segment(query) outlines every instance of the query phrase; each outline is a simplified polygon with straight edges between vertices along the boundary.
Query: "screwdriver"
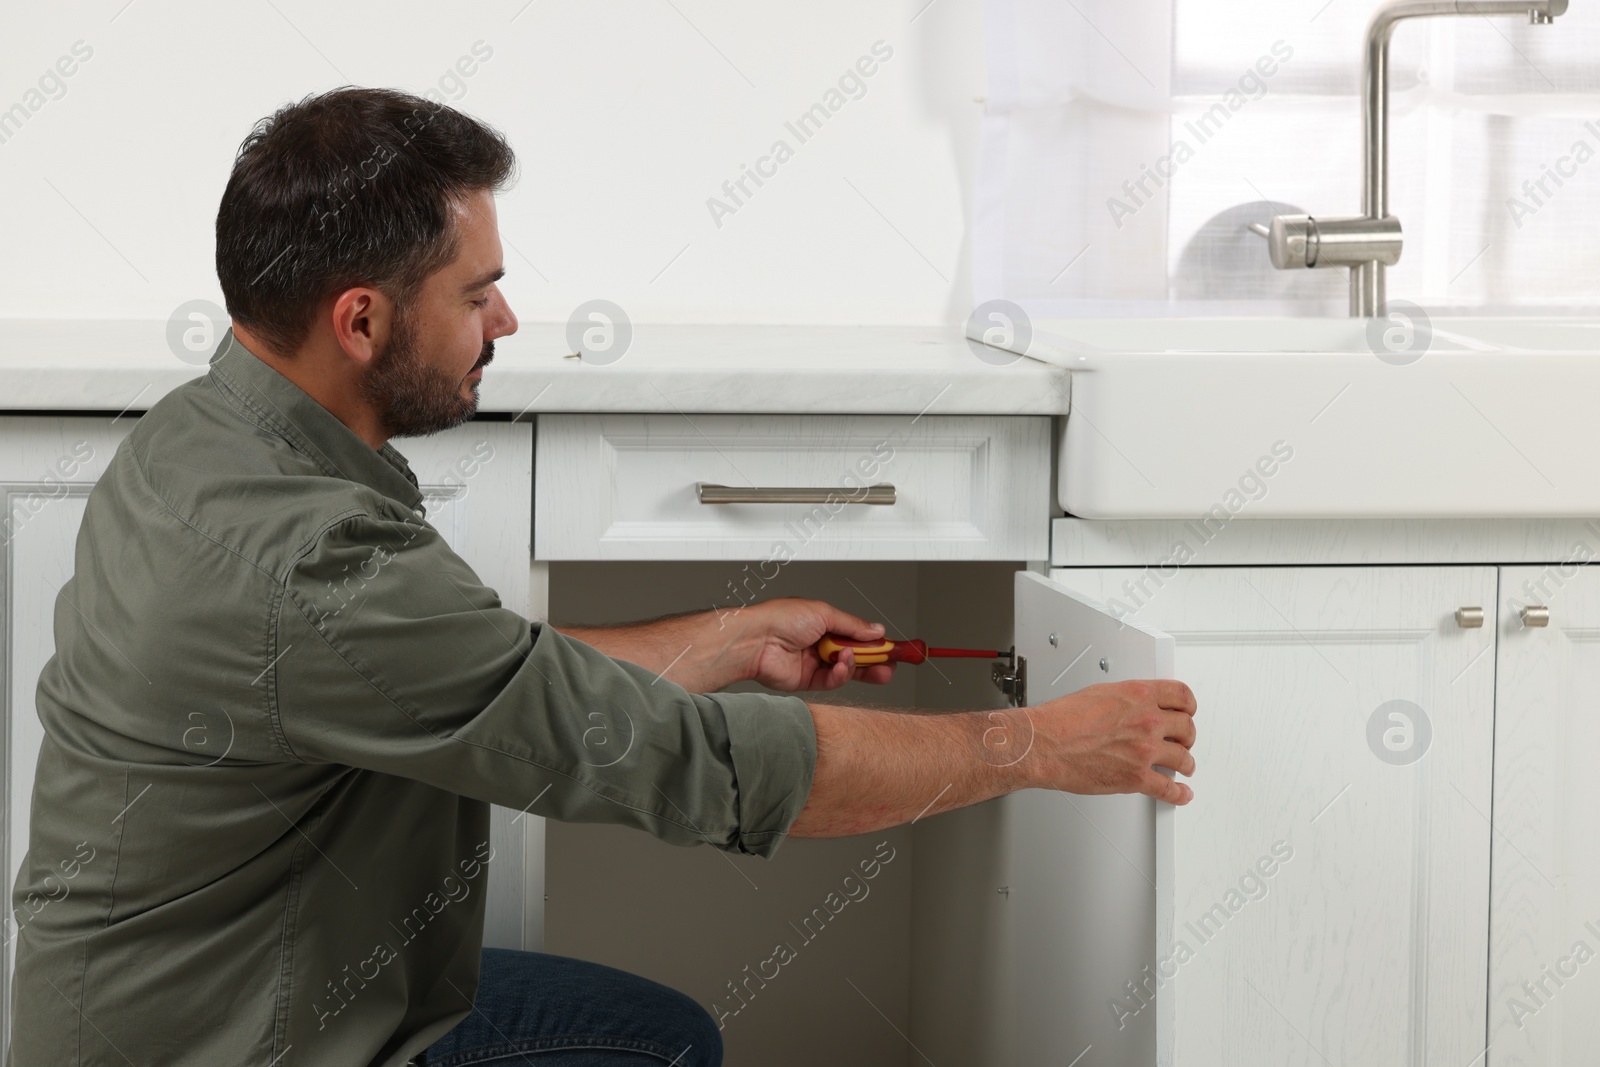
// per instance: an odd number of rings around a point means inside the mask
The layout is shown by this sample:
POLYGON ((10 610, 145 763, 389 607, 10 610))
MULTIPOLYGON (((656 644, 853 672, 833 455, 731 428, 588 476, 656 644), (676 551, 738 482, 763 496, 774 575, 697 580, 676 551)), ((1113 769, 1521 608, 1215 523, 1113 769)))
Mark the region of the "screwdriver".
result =
POLYGON ((923 663, 929 658, 950 657, 981 658, 1006 658, 1010 654, 1002 651, 931 647, 919 639, 896 641, 886 639, 874 642, 854 640, 830 633, 825 635, 815 646, 820 659, 827 664, 836 663, 839 652, 848 647, 854 650, 855 666, 864 666, 892 662, 923 663))

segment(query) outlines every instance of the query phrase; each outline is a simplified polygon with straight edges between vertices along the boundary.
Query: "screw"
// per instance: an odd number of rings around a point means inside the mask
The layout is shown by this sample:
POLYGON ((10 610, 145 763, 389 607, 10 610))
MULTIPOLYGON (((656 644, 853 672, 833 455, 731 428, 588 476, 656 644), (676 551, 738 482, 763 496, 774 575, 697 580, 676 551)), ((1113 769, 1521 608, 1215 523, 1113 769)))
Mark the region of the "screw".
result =
POLYGON ((1048 643, 1053 647, 1059 647, 1059 639, 1057 633, 1050 633, 1048 637, 1048 643))
POLYGON ((1104 672, 1109 672, 1109 662, 1107 658, 1102 657, 1099 661, 1099 667, 1104 672))

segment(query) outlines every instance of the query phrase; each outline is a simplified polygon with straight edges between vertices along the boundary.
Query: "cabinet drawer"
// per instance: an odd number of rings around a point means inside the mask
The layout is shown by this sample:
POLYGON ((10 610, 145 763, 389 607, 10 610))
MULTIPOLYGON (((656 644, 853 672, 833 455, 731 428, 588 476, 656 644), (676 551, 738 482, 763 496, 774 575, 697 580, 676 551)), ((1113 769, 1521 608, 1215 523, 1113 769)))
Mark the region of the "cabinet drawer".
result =
POLYGON ((534 553, 538 559, 772 559, 1026 560, 1046 558, 1050 501, 1048 416, 932 416, 688 415, 647 414, 541 415, 538 422, 535 473, 534 553), (717 491, 708 485, 763 493, 735 492, 736 502, 712 503, 717 491), (873 497, 892 498, 892 504, 851 500, 876 484, 873 497), (778 501, 743 499, 787 490, 778 501))

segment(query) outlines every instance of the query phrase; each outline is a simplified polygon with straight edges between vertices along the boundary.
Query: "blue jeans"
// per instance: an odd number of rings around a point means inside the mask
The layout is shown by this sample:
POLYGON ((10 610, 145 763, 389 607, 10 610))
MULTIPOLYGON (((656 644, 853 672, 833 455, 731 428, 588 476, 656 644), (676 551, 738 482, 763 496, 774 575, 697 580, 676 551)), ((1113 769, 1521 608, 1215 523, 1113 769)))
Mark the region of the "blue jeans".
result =
POLYGON ((710 1015, 694 999, 659 983, 604 965, 543 953, 485 947, 473 1012, 415 1061, 421 1067, 457 1067, 480 1064, 528 1064, 545 1067, 720 1067, 724 1055, 720 1031, 710 1015))

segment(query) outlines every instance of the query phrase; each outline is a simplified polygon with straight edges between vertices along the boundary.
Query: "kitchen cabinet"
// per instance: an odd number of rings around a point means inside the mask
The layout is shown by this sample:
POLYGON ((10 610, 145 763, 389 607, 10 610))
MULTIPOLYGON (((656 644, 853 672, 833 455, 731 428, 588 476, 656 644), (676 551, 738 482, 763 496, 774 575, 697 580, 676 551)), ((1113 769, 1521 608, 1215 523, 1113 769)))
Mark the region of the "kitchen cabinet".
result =
POLYGON ((17 925, 9 898, 27 848, 28 819, 35 766, 43 735, 35 704, 35 689, 40 672, 54 651, 53 624, 58 589, 73 575, 73 550, 88 494, 105 469, 120 442, 133 429, 134 417, 0 417, 0 500, 5 505, 0 530, 0 704, 4 725, 3 794, 6 806, 4 823, 5 935, 4 977, 0 981, 0 1015, 3 1019, 3 1049, 10 1041, 9 1007, 17 925))
MULTIPOLYGON (((528 422, 476 420, 428 437, 395 439, 391 444, 406 457, 423 493, 425 515, 455 551, 465 559, 484 584, 497 591, 503 606, 530 616, 531 484, 533 469, 532 425, 528 422)), ((542 883, 542 842, 537 827, 523 826, 524 814, 494 805, 491 812, 491 843, 494 859, 489 866, 484 941, 490 947, 538 948, 543 929, 542 894, 526 887, 542 883)))
MULTIPOLYGON (((536 480, 495 459, 466 484, 465 497, 437 494, 429 514, 505 604, 541 621, 560 607, 572 622, 622 621, 782 594, 856 598, 860 610, 915 627, 918 605, 943 600, 941 633, 976 644, 1004 634, 1009 624, 1009 576, 1022 560, 1042 561, 1047 553, 1052 418, 1066 411, 1071 374, 1038 361, 980 359, 965 340, 942 327, 652 325, 637 330, 627 356, 604 364, 571 356, 564 323, 523 322, 515 336, 500 339, 476 418, 456 439, 489 422, 547 431, 536 480), (777 531, 746 504, 705 504, 662 480, 692 460, 697 480, 739 487, 779 474, 808 475, 806 488, 853 487, 845 478, 892 482, 900 503, 863 512, 829 502, 777 531), (880 479, 871 445, 892 445, 900 469, 880 479), (674 458, 637 444, 641 427, 648 443, 677 442, 674 458), (610 441, 587 434, 590 427, 619 432, 610 441), (537 524, 545 524, 545 555, 539 556, 537 524), (618 466, 593 476, 596 458, 618 466)), ((661 851, 639 858, 656 840, 602 825, 546 824, 534 804, 528 812, 495 812, 495 847, 506 861, 491 865, 487 941, 547 948, 546 930, 587 950, 608 930, 624 930, 651 953, 640 969, 659 975, 681 959, 704 960, 717 947, 770 940, 766 918, 787 900, 810 902, 860 860, 859 841, 790 843, 776 864, 703 849, 676 852, 697 867, 681 881, 665 878, 661 851), (689 932, 681 913, 658 922, 658 906, 600 915, 584 909, 632 888, 710 908, 725 899, 705 890, 714 872, 749 894, 689 932), (669 955, 668 941, 688 935, 684 951, 669 955)), ((68 417, 125 429, 167 391, 206 373, 189 352, 173 353, 164 320, 16 320, 0 324, 0 447, 9 480, 39 477, 19 430, 68 417)), ((871 901, 853 906, 859 929, 808 948, 805 966, 827 974, 863 1017, 819 1028, 807 1013, 810 979, 792 972, 761 1002, 803 1034, 828 1039, 818 1062, 897 1062, 909 1018, 910 829, 898 828, 883 838, 901 853, 873 882, 871 901)), ((32 570, 64 581, 77 519, 64 506, 52 534, 7 564, 8 661, 1 661, 7 731, 29 730, 36 675, 46 659, 54 590, 29 578, 32 570), (31 562, 57 552, 54 573, 31 562), (18 636, 16 619, 35 620, 18 636)), ((918 685, 914 675, 869 695, 907 705, 953 707, 999 701, 981 665, 918 685)), ((460 488, 453 462, 472 451, 441 437, 395 441, 430 486, 460 488)), ((747 1013, 739 1019, 748 1059, 779 1067, 789 1031, 771 1031, 747 1013)), ((14 768, 34 766, 27 744, 6 753, 13 778, 4 825, 24 826, 14 768)), ((688 989, 710 1007, 722 984, 688 989)), ((98 471, 80 471, 74 492, 86 494, 98 471)), ((13 854, 27 847, 12 830, 13 854)))
MULTIPOLYGON (((1100 678, 1172 674, 1192 686, 1199 700, 1194 803, 1180 809, 1135 797, 1079 797, 1035 791, 1014 794, 1010 828, 1019 836, 1008 877, 1016 929, 1018 1064, 1095 1047, 1098 1064, 1163 1065, 1470 1062, 1483 1052, 1486 998, 1495 684, 1492 627, 1462 628, 1455 610, 1495 604, 1494 567, 1216 567, 1179 570, 1124 618, 1140 643, 1118 653, 1131 636, 1074 626, 1019 598, 1018 650, 1030 651, 1028 699, 1039 702, 1100 678), (1148 646, 1158 636, 1171 641, 1170 662, 1148 646)), ((1097 604, 1130 602, 1123 584, 1141 573, 1125 568, 1061 568, 1051 575, 1097 604)))
MULTIPOLYGON (((435 437, 395 441, 422 481, 429 518, 507 605, 534 618, 594 625, 792 595, 817 597, 942 644, 1016 646, 1026 661, 1029 705, 1102 681, 1171 675, 1189 683, 1201 702, 1195 804, 1176 810, 1139 797, 1084 797, 1033 789, 861 838, 786 842, 774 860, 674 847, 616 826, 547 823, 536 814, 496 810, 486 942, 593 957, 677 985, 708 1006, 743 1006, 726 1031, 730 1065, 851 1064, 1162 1065, 1366 1063, 1566 1064, 1595 1044, 1598 1013, 1577 941, 1599 950, 1600 865, 1585 847, 1590 799, 1580 763, 1600 742, 1586 712, 1600 683, 1600 583, 1585 569, 1561 566, 1575 523, 1237 522, 1197 562, 1167 570, 1169 526, 1051 520, 1050 416, 855 412, 847 416, 665 412, 490 414, 435 437), (879 844, 897 858, 797 961, 747 1003, 735 998, 755 963, 879 844), (895 508, 849 502, 806 525, 815 504, 700 502, 696 485, 792 484, 850 491, 856 479, 896 485, 895 508), (1548 627, 1524 625, 1525 582, 1550 588, 1548 627), (858 462, 891 433, 905 446, 867 472, 858 462), (1458 623, 1457 609, 1482 607, 1482 627, 1458 623)), ((7 888, 23 852, 38 733, 32 690, 50 651, 51 619, 88 492, 138 415, 0 416, 0 486, 7 503, 0 599, 6 606, 0 688, 5 718, 7 888)), ((1004 706, 985 664, 933 664, 903 671, 888 688, 855 686, 829 698, 935 710, 1004 706)))
POLYGON ((540 560, 759 559, 778 567, 794 558, 813 560, 1042 559, 1046 553, 1048 495, 1040 490, 1050 471, 1048 417, 829 415, 650 414, 542 415, 538 428, 539 476, 536 480, 536 555, 540 560), (736 499, 719 500, 713 493, 741 489, 736 499))
MULTIPOLYGON (((1494 627, 1460 627, 1457 608, 1493 608, 1497 579, 1494 566, 1218 567, 1183 570, 1124 620, 1112 608, 1137 568, 1063 568, 964 575, 942 563, 899 576, 816 564, 801 584, 856 586, 905 633, 959 625, 960 605, 979 605, 990 636, 1009 627, 1026 662, 1029 705, 1102 681, 1175 675, 1191 684, 1202 703, 1195 804, 1178 810, 1141 797, 1081 797, 1034 789, 918 822, 891 840, 913 858, 907 895, 862 907, 905 906, 910 921, 880 910, 880 928, 857 926, 858 951, 764 989, 726 1030, 732 1062, 816 1062, 805 1033, 752 1042, 746 1018, 770 1033, 825 1014, 853 1043, 839 1042, 836 1062, 1067 1063, 1093 1047, 1097 1064, 1205 1066, 1228 1063, 1417 1062, 1437 1056, 1468 1062, 1483 1051, 1487 985, 1494 627), (844 982, 902 952, 910 995, 903 1019, 844 982), (923 593, 960 586, 954 601, 893 599, 893 588, 916 584, 923 593), (905 1044, 862 1047, 893 1030, 905 1044)), ((551 826, 552 950, 601 957, 738 1008, 720 979, 741 978, 741 954, 702 970, 685 956, 718 957, 730 940, 751 952, 806 907, 804 896, 769 909, 764 898, 803 875, 746 863, 761 892, 746 889, 723 856, 690 857, 633 835, 551 826), (683 919, 700 895, 716 900, 697 923, 683 919)), ((552 563, 553 601, 601 589, 614 567, 618 610, 645 589, 676 580, 686 590, 711 587, 715 568, 597 562, 569 579, 552 563)), ((973 690, 946 704, 945 681, 926 673, 911 678, 919 706, 984 707, 973 690)), ((773 865, 809 857, 831 842, 788 841, 773 865)), ((995 759, 1025 744, 1019 736, 995 744, 995 759)), ((848 869, 836 850, 823 862, 848 869)))
POLYGON ((1498 628, 1493 861, 1489 972, 1489 1063, 1493 1067, 1552 1067, 1592 1061, 1600 1042, 1600 909, 1600 849, 1595 848, 1597 802, 1591 760, 1600 747, 1600 576, 1583 564, 1592 556, 1586 549, 1547 565, 1502 568, 1498 628))

